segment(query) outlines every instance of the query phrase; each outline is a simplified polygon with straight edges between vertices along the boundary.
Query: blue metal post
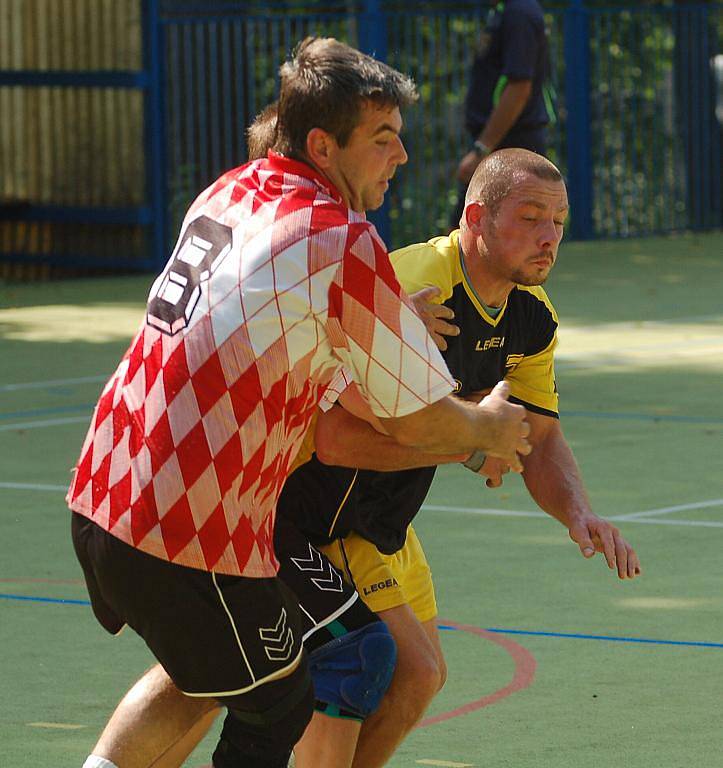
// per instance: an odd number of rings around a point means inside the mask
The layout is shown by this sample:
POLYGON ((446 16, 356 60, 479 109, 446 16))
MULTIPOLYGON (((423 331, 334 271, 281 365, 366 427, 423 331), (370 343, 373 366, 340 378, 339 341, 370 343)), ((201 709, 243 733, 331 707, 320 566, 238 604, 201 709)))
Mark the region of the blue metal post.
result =
POLYGON ((151 238, 148 268, 160 270, 167 260, 166 215, 166 183, 164 97, 163 92, 163 56, 162 33, 159 15, 159 0, 143 0, 143 67, 148 74, 149 82, 144 99, 144 134, 146 189, 147 202, 152 211, 151 238))
POLYGON ((590 239, 594 236, 592 211, 593 201, 593 184, 590 85, 590 48, 588 11, 583 5, 583 0, 571 0, 564 16, 565 94, 567 120, 568 186, 571 215, 571 235, 577 239, 590 239))
MULTIPOLYGON (((359 49, 381 61, 386 61, 387 55, 387 31, 386 18, 382 10, 380 0, 364 0, 362 13, 360 14, 359 37, 359 49)), ((388 195, 383 204, 377 211, 370 213, 369 218, 375 226, 380 235, 389 248, 394 247, 390 242, 391 232, 388 195)))
POLYGON ((364 0, 360 19, 359 38, 359 46, 362 51, 381 61, 387 61, 387 39, 386 18, 382 9, 380 0, 364 0))

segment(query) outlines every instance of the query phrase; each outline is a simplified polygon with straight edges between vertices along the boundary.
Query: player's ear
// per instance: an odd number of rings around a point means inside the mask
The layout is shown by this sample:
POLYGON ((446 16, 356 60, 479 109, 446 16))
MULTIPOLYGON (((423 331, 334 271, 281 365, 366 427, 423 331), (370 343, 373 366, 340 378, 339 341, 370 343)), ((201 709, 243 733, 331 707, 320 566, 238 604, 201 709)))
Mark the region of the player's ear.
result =
POLYGON ((316 127, 311 129, 307 135, 306 146, 306 151, 308 159, 315 165, 323 170, 327 169, 332 161, 333 154, 336 144, 332 135, 320 128, 316 127))
POLYGON ((487 212, 486 206, 477 201, 472 201, 466 205, 463 214, 467 228, 473 232, 477 233, 480 229, 487 212))

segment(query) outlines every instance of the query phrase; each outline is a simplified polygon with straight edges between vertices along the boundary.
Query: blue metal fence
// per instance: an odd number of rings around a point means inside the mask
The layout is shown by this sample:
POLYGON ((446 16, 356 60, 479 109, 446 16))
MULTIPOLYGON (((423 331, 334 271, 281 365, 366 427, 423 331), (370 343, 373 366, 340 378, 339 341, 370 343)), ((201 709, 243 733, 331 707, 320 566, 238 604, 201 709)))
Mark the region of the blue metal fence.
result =
POLYGON ((1 10, 16 28, 2 31, 12 37, 13 30, 29 44, 14 57, 0 56, 0 119, 3 166, 0 176, 0 259, 13 262, 116 269, 154 269, 166 247, 162 226, 165 219, 164 180, 159 162, 163 133, 160 63, 158 52, 158 8, 156 0, 143 0, 138 6, 125 0, 112 6, 78 8, 84 22, 60 12, 48 15, 48 8, 33 1, 1 10), (135 22, 143 33, 135 55, 128 30, 135 22), (17 19, 11 19, 11 10, 19 11, 17 19))
MULTIPOLYGON (((127 205, 41 206, 32 201, 19 218, 52 219, 91 226, 94 244, 86 254, 60 248, 34 253, 8 247, 1 228, 17 214, 17 205, 0 214, 0 258, 51 258, 64 263, 146 267, 162 265, 189 200, 224 170, 245 161, 245 127, 276 94, 278 67, 298 40, 309 34, 333 35, 374 54, 416 79, 421 101, 404 115, 409 164, 399 170, 385 207, 372 217, 392 248, 445 230, 456 191, 454 169, 467 144, 461 113, 470 58, 482 24, 483 4, 473 2, 406 4, 367 0, 351 10, 320 13, 241 4, 229 0, 144 0, 143 66, 136 72, 0 72, 0 87, 109 88, 140 90, 143 95, 144 171, 143 199, 127 205), (119 241, 112 224, 141 228, 134 240, 119 241), (102 245, 105 226, 110 244, 102 245)), ((558 118, 551 130, 550 155, 566 176, 571 200, 571 235, 580 238, 626 236, 723 226, 721 127, 715 116, 716 85, 712 65, 715 56, 723 54, 723 5, 716 3, 605 8, 572 1, 547 10, 558 118)))

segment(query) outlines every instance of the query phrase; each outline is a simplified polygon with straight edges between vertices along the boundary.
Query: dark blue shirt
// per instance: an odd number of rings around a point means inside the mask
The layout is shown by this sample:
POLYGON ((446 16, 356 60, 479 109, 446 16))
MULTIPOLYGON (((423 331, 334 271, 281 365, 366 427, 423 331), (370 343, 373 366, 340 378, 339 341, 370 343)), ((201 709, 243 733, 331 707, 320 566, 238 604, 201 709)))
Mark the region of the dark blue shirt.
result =
POLYGON ((517 121, 503 140, 508 146, 515 133, 541 127, 550 122, 552 106, 546 93, 545 84, 550 74, 549 48, 542 9, 537 0, 504 0, 490 10, 472 66, 470 84, 465 103, 466 126, 473 138, 477 138, 481 132, 508 81, 532 80, 531 96, 517 121))

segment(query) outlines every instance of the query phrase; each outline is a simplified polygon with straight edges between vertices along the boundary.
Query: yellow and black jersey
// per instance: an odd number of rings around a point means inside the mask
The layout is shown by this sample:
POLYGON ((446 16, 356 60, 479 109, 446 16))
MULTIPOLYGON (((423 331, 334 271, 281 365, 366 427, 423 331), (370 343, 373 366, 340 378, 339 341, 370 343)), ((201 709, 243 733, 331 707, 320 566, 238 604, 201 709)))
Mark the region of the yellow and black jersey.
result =
MULTIPOLYGON (((441 289, 438 301, 453 309, 460 336, 447 338, 448 348, 443 355, 451 372, 457 381, 459 396, 490 389, 503 378, 509 382, 513 399, 532 411, 557 418, 558 400, 554 377, 553 354, 557 341, 557 315, 542 287, 515 287, 495 319, 488 314, 467 277, 459 250, 458 231, 447 237, 442 237, 393 252, 390 256, 400 282, 408 294, 433 285, 441 289)), ((373 543, 385 554, 393 554, 404 545, 407 528, 423 503, 434 476, 435 467, 389 472, 360 471, 322 465, 313 453, 313 428, 300 454, 303 463, 287 480, 279 505, 279 514, 290 514, 300 529, 317 545, 355 531, 373 543)))
MULTIPOLYGON (((355 527, 359 486, 357 470, 343 467, 325 465, 319 461, 316 453, 306 455, 301 463, 295 463, 295 468, 286 480, 277 505, 277 517, 290 521, 312 544, 320 545, 347 534, 355 527)), ((309 433, 313 440, 313 426, 309 433)))
POLYGON ((448 350, 442 354, 450 370, 457 381, 457 391, 461 396, 490 389, 503 378, 509 382, 513 399, 525 405, 529 410, 554 417, 558 416, 558 400, 554 377, 553 354, 557 341, 558 316, 542 287, 515 286, 495 319, 489 315, 468 279, 459 247, 459 230, 446 237, 441 237, 395 251, 390 256, 398 278, 408 294, 434 285, 440 289, 438 300, 455 312, 454 323, 461 329, 458 337, 447 337, 448 350))
MULTIPOLYGON (((459 396, 489 390, 502 378, 510 382, 511 398, 531 411, 558 418, 558 398, 555 385, 553 355, 557 340, 557 315, 542 287, 515 286, 495 318, 489 315, 467 276, 459 247, 459 231, 451 235, 401 249, 389 255, 398 278, 408 294, 433 285, 440 289, 438 301, 453 309, 460 335, 447 338, 448 349, 442 354, 456 381, 459 396)), ((407 528, 421 506, 433 479, 436 467, 393 472, 359 472, 356 505, 347 511, 353 522, 342 516, 340 528, 349 526, 376 544, 380 551, 390 554, 399 550, 404 544, 407 528)))

